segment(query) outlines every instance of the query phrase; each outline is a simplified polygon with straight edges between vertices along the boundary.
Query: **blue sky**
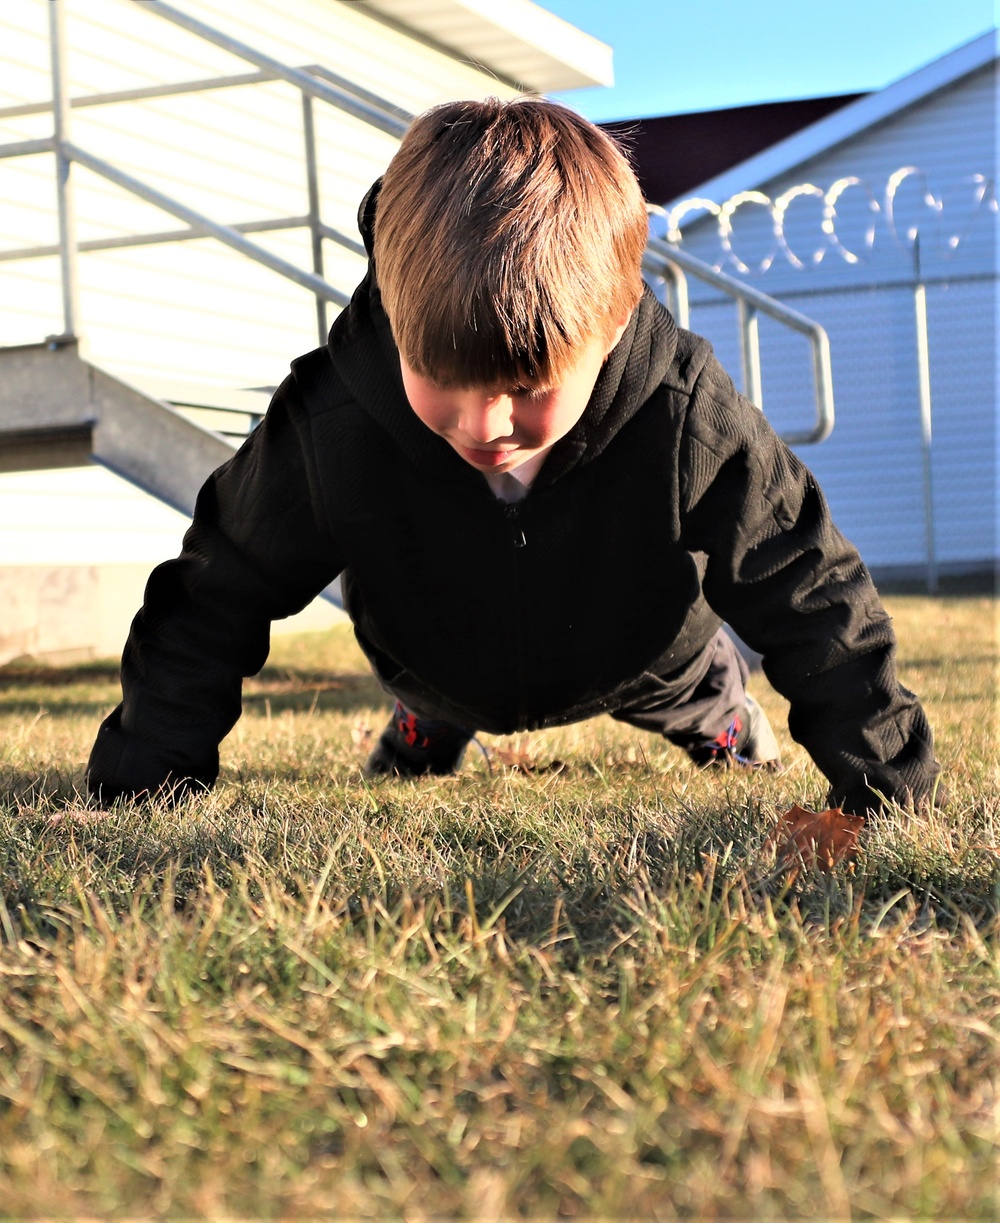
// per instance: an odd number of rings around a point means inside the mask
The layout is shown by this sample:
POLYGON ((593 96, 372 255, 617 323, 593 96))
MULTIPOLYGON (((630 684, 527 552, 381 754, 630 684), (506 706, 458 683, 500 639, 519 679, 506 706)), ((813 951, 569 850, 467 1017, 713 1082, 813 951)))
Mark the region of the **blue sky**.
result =
POLYGON ((575 90, 560 96, 594 121, 698 111, 767 101, 877 90, 997 25, 999 0, 765 0, 535 0, 542 6, 615 47, 615 88, 575 90))

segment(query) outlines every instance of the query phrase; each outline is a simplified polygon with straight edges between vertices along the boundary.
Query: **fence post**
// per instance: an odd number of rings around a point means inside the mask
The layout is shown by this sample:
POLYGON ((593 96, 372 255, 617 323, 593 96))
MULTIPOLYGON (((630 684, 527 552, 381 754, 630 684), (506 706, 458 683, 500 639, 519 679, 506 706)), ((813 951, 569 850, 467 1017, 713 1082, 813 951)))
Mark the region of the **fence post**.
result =
POLYGON ((932 410, 926 291, 920 267, 920 233, 914 235, 913 248, 914 270, 914 300, 921 441, 926 561, 926 583, 929 594, 938 591, 938 569, 936 551, 935 513, 932 456, 932 410))
POLYGON ((761 374, 759 348, 758 315, 756 308, 744 298, 739 298, 738 303, 741 353, 743 371, 744 395, 758 408, 763 409, 762 379, 761 374))
POLYGON ((76 337, 79 320, 79 299, 75 211, 71 175, 72 162, 66 151, 70 140, 70 110, 64 0, 50 0, 48 7, 49 13, 56 176, 64 329, 64 337, 76 337))
MULTIPOLYGON (((319 278, 324 278, 323 236, 321 227, 319 182, 313 101, 312 97, 302 92, 303 121, 307 176, 307 183, 313 271, 319 278)), ((326 300, 317 294, 315 298, 319 346, 325 346, 329 329, 326 300)))

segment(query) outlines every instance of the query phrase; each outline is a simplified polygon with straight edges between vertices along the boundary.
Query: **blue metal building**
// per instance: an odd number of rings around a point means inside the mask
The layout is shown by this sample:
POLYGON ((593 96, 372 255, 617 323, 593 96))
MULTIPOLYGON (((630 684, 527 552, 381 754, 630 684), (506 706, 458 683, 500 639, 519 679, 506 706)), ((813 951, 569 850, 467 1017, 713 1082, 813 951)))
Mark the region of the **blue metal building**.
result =
MULTIPOLYGON (((926 579, 995 571, 1000 560, 997 331, 1000 266, 997 193, 997 35, 995 30, 877 93, 865 96, 666 205, 658 223, 681 248, 798 309, 827 328, 831 345, 838 422, 829 440, 802 453, 828 495, 837 521, 879 577, 926 579)), ((787 332, 771 331, 762 319, 763 408, 779 430, 807 423, 811 400, 807 363, 787 332)), ((691 286, 691 326, 712 339, 725 365, 738 372, 739 358, 732 309, 711 290, 691 286)))

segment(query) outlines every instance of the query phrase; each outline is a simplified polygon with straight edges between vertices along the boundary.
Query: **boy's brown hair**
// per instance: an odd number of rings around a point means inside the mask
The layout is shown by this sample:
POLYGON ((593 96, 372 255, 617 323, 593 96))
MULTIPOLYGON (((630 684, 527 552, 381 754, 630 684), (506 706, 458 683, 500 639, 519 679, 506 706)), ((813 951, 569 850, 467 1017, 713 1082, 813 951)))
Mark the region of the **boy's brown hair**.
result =
POLYGON ((647 235, 647 215, 637 179, 621 149, 605 132, 560 104, 532 99, 494 100, 445 103, 415 118, 385 174, 377 200, 374 227, 374 259, 383 302, 401 355, 414 371, 443 386, 554 385, 592 339, 608 340, 636 306, 642 292, 641 261, 647 235))

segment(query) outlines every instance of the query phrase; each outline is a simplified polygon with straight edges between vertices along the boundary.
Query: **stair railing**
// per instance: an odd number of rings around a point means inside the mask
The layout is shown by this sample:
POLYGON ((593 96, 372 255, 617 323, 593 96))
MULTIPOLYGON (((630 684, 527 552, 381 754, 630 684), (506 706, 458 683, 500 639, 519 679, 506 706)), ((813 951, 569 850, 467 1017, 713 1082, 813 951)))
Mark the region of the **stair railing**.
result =
MULTIPOLYGON (((821 325, 759 290, 717 270, 689 253, 661 239, 649 237, 642 266, 644 271, 665 281, 669 304, 680 326, 689 327, 689 311, 686 273, 732 298, 736 303, 739 316, 739 335, 744 393, 760 409, 763 403, 758 317, 762 314, 805 336, 811 347, 815 416, 812 429, 781 434, 788 445, 816 444, 826 439, 834 428, 835 418, 829 338, 821 325)), ((663 215, 665 211, 657 206, 649 206, 650 214, 663 215)))
MULTIPOLYGON (((0 250, 0 261, 60 256, 64 333, 52 342, 73 339, 78 333, 80 315, 77 270, 77 253, 211 237, 309 291, 315 296, 318 340, 325 344, 328 329, 327 302, 344 307, 350 296, 324 279, 323 242, 327 239, 363 256, 365 248, 355 239, 323 223, 321 213, 313 102, 318 99, 391 136, 401 138, 413 116, 406 111, 320 66, 290 67, 161 0, 142 0, 141 8, 255 66, 255 72, 69 99, 67 86, 64 0, 48 0, 53 103, 30 104, 0 109, 0 119, 53 110, 54 136, 0 145, 0 159, 53 151, 56 161, 59 245, 0 250), (283 79, 301 92, 308 208, 304 215, 228 225, 216 221, 75 144, 71 138, 70 109, 118 102, 191 93, 283 79), (77 242, 71 173, 74 162, 185 223, 185 229, 77 242), (246 234, 309 227, 312 237, 312 270, 304 269, 250 240, 246 234)), ((670 305, 682 326, 688 326, 687 273, 732 297, 737 305, 745 394, 760 408, 763 403, 757 318, 761 313, 804 335, 811 344, 816 415, 813 429, 783 435, 788 444, 810 444, 824 441, 835 425, 829 343, 823 327, 753 287, 745 285, 660 239, 649 237, 643 264, 645 272, 666 282, 670 305)))
POLYGON ((48 0, 53 101, 50 108, 46 103, 4 108, 0 117, 11 117, 53 110, 53 137, 0 145, 0 159, 51 151, 55 154, 59 228, 59 244, 0 251, 0 262, 56 255, 60 258, 64 333, 53 341, 72 339, 78 334, 80 314, 77 269, 77 253, 211 237, 313 293, 316 300, 318 338, 324 344, 328 330, 326 302, 344 307, 351 298, 323 276, 323 240, 330 240, 363 256, 362 243, 325 224, 321 218, 313 101, 320 100, 392 136, 401 137, 413 116, 329 71, 317 67, 301 68, 287 66, 159 0, 144 0, 140 9, 170 22, 258 67, 256 73, 111 93, 70 100, 67 87, 64 0, 48 0), (75 107, 181 94, 282 79, 293 85, 301 94, 309 211, 300 216, 232 225, 221 224, 72 142, 70 112, 75 107), (77 242, 71 171, 74 162, 187 224, 186 230, 77 242), (304 269, 248 239, 247 233, 309 227, 312 235, 312 270, 304 269))

